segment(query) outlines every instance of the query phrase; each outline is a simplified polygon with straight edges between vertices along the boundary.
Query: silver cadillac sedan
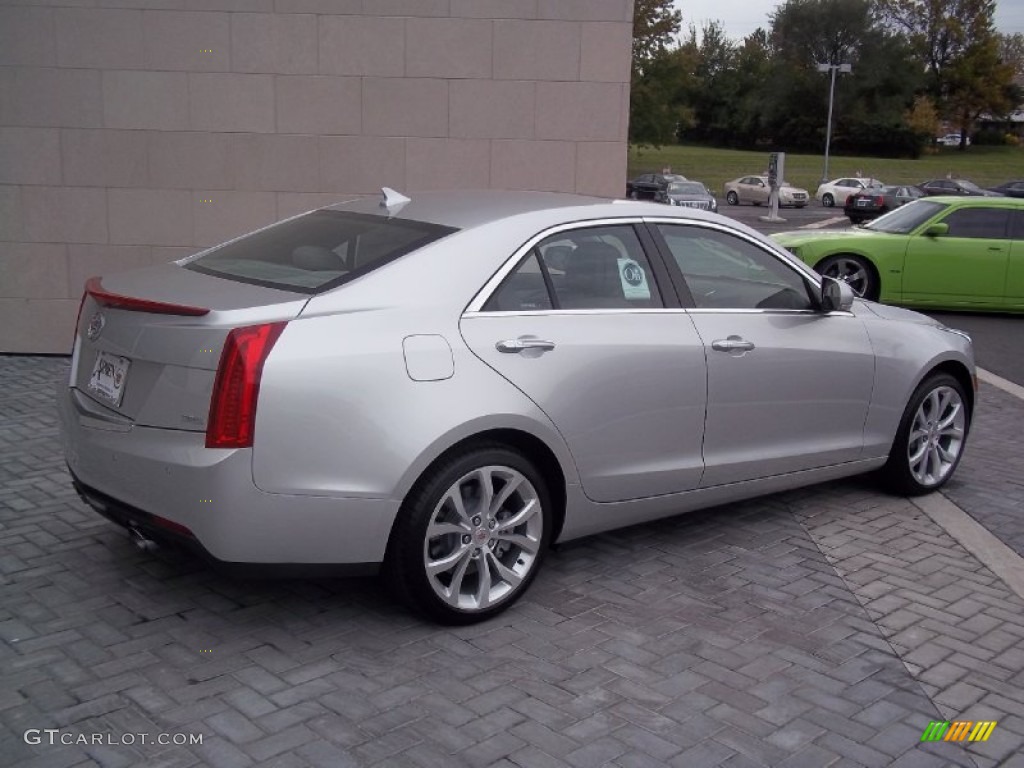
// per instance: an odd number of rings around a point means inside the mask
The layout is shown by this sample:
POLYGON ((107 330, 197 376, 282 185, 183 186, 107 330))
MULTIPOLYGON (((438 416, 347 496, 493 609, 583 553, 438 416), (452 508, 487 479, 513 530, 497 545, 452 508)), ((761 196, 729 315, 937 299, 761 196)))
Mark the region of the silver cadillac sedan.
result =
POLYGON ((692 510, 873 470, 898 494, 923 494, 946 483, 966 447, 975 393, 971 339, 916 313, 855 299, 847 284, 819 276, 764 237, 730 219, 695 209, 544 193, 487 192, 402 195, 385 188, 381 199, 359 199, 300 215, 171 264, 90 279, 82 301, 68 386, 58 395, 67 461, 79 493, 95 510, 128 529, 142 547, 174 541, 234 567, 273 572, 330 568, 358 572, 382 570, 403 600, 438 621, 467 624, 503 611, 525 592, 552 543, 692 510))

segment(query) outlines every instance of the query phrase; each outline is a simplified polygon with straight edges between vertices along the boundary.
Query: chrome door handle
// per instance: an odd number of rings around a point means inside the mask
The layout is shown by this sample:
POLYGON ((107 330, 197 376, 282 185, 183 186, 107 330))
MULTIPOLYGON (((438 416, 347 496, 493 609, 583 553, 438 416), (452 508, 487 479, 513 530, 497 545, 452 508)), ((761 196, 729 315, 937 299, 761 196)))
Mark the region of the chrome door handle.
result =
POLYGON ((520 337, 516 339, 498 341, 495 346, 498 351, 504 353, 518 353, 525 350, 534 349, 545 351, 549 351, 555 348, 554 342, 531 337, 520 337))
POLYGON ((754 342, 747 341, 737 336, 731 336, 726 339, 718 340, 714 340, 711 345, 714 350, 730 352, 739 351, 749 351, 755 348, 754 342))

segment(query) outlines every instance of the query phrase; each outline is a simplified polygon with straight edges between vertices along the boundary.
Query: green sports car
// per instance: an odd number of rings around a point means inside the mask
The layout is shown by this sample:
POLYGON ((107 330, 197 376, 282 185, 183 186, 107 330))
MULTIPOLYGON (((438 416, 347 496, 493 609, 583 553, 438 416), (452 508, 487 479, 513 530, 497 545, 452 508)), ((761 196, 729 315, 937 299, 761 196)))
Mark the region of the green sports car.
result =
POLYGON ((929 197, 911 202, 863 226, 840 230, 791 231, 772 235, 774 240, 820 273, 846 281, 858 296, 884 302, 919 307, 1024 312, 1024 199, 1002 198, 929 197))

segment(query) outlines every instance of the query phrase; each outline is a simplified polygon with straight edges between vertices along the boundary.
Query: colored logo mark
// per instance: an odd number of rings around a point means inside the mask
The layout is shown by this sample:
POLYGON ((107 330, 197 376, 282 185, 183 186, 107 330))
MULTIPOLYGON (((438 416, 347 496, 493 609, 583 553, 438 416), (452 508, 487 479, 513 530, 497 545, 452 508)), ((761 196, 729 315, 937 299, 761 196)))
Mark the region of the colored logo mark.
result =
POLYGON ((926 742, 946 741, 959 742, 965 741, 976 742, 988 741, 998 721, 932 721, 922 734, 921 741, 926 742))

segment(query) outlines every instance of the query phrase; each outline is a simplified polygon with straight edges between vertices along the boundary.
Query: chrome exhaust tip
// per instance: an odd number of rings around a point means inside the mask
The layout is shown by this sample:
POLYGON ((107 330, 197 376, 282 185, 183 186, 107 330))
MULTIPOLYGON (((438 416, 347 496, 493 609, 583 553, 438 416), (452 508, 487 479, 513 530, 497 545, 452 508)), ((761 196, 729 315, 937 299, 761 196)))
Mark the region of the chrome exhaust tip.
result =
POLYGON ((137 548, 143 551, 154 551, 159 548, 159 544, 155 541, 146 537, 138 528, 130 526, 129 529, 130 537, 137 548))

